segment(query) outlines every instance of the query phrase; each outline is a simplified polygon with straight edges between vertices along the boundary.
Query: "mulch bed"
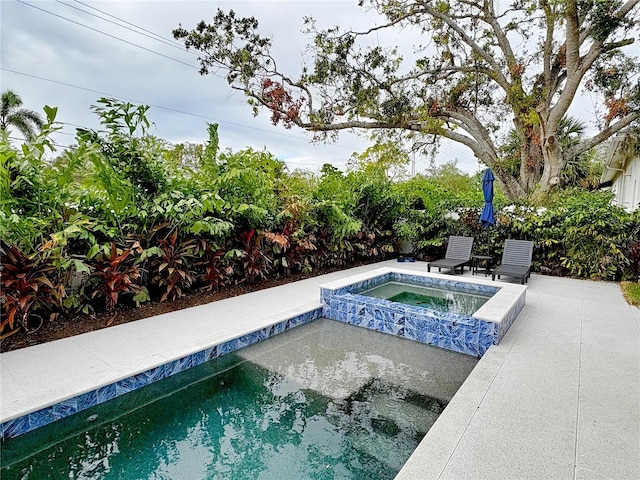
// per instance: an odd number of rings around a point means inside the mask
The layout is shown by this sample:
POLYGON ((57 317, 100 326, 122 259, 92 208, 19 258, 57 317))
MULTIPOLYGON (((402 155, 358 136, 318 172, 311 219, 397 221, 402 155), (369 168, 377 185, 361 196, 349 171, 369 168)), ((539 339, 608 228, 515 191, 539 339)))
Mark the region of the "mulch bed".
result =
MULTIPOLYGON (((84 333, 126 323, 153 316, 209 303, 228 298, 309 278, 344 269, 342 268, 323 268, 307 274, 297 273, 284 277, 264 280, 252 285, 246 284, 226 287, 217 291, 192 293, 175 301, 155 302, 145 303, 138 308, 128 307, 117 308, 115 312, 103 312, 90 315, 81 314, 62 316, 55 320, 42 326, 39 330, 28 334, 22 331, 8 337, 0 341, 0 352, 6 352, 65 338, 84 333)), ((373 262, 361 262, 343 268, 350 268, 373 262)))

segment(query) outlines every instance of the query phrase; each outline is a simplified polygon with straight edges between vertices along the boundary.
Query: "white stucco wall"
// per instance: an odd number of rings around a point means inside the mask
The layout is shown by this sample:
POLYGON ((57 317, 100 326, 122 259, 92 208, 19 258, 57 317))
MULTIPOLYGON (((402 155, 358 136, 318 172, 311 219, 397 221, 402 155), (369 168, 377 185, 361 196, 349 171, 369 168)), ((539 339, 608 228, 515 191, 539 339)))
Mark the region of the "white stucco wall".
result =
POLYGON ((615 200, 618 205, 630 211, 640 208, 640 157, 636 157, 628 160, 624 168, 624 172, 618 172, 614 180, 611 188, 615 195, 615 200))

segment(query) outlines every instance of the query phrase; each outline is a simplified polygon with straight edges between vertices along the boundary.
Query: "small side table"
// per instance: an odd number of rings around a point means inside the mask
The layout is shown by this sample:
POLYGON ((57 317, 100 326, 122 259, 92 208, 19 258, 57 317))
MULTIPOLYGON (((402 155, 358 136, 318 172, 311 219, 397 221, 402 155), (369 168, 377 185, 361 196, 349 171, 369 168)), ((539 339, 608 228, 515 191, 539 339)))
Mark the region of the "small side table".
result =
POLYGON ((485 277, 490 274, 490 262, 493 258, 492 256, 480 255, 471 255, 472 265, 472 273, 473 275, 477 274, 479 265, 483 261, 485 265, 485 277))

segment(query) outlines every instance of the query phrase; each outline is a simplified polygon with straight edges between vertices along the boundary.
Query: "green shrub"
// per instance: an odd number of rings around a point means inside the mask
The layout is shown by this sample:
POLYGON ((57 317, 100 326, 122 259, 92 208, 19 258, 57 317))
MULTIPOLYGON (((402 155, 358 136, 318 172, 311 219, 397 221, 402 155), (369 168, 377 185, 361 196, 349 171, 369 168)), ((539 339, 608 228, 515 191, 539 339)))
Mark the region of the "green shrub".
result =
POLYGON ((565 274, 580 277, 604 279, 621 279, 629 265, 627 253, 634 238, 631 216, 621 208, 612 204, 612 193, 600 191, 590 192, 573 188, 563 192, 548 200, 546 208, 520 207, 515 211, 502 216, 501 221, 507 224, 511 234, 515 237, 533 240, 535 244, 535 255, 537 266, 550 273, 565 274))

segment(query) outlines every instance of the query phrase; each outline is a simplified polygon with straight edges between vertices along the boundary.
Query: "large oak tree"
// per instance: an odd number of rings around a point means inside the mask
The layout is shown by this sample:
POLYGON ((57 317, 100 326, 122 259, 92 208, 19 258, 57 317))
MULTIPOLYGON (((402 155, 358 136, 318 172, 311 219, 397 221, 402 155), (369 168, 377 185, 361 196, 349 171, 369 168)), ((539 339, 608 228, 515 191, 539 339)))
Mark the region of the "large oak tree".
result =
POLYGON ((639 59, 625 51, 638 34, 639 0, 515 0, 509 3, 484 0, 359 0, 362 7, 376 9, 382 21, 365 31, 319 30, 312 19, 304 19, 311 38, 310 59, 297 76, 280 70, 271 52, 272 40, 260 35, 255 18, 238 18, 233 11, 218 11, 210 24, 202 21, 190 32, 180 26, 172 33, 188 47, 202 52, 201 73, 224 71, 231 88, 245 92, 255 111, 263 107, 271 111, 272 121, 288 128, 294 125, 315 133, 317 138, 327 138, 344 129, 372 129, 374 136, 410 140, 415 145, 424 147, 443 137, 470 147, 477 158, 496 172, 511 199, 547 192, 557 186, 568 161, 613 136, 637 126, 640 113, 639 59), (601 110, 595 119, 596 133, 568 146, 558 141, 560 123, 583 90, 591 90, 601 102, 601 110), (514 129, 521 146, 519 172, 505 168, 505 129, 514 129), (389 29, 397 29, 397 44, 384 47, 369 41, 369 37, 389 29), (420 32, 426 46, 413 47, 409 60, 401 55, 411 46, 402 43, 407 31, 420 32))

